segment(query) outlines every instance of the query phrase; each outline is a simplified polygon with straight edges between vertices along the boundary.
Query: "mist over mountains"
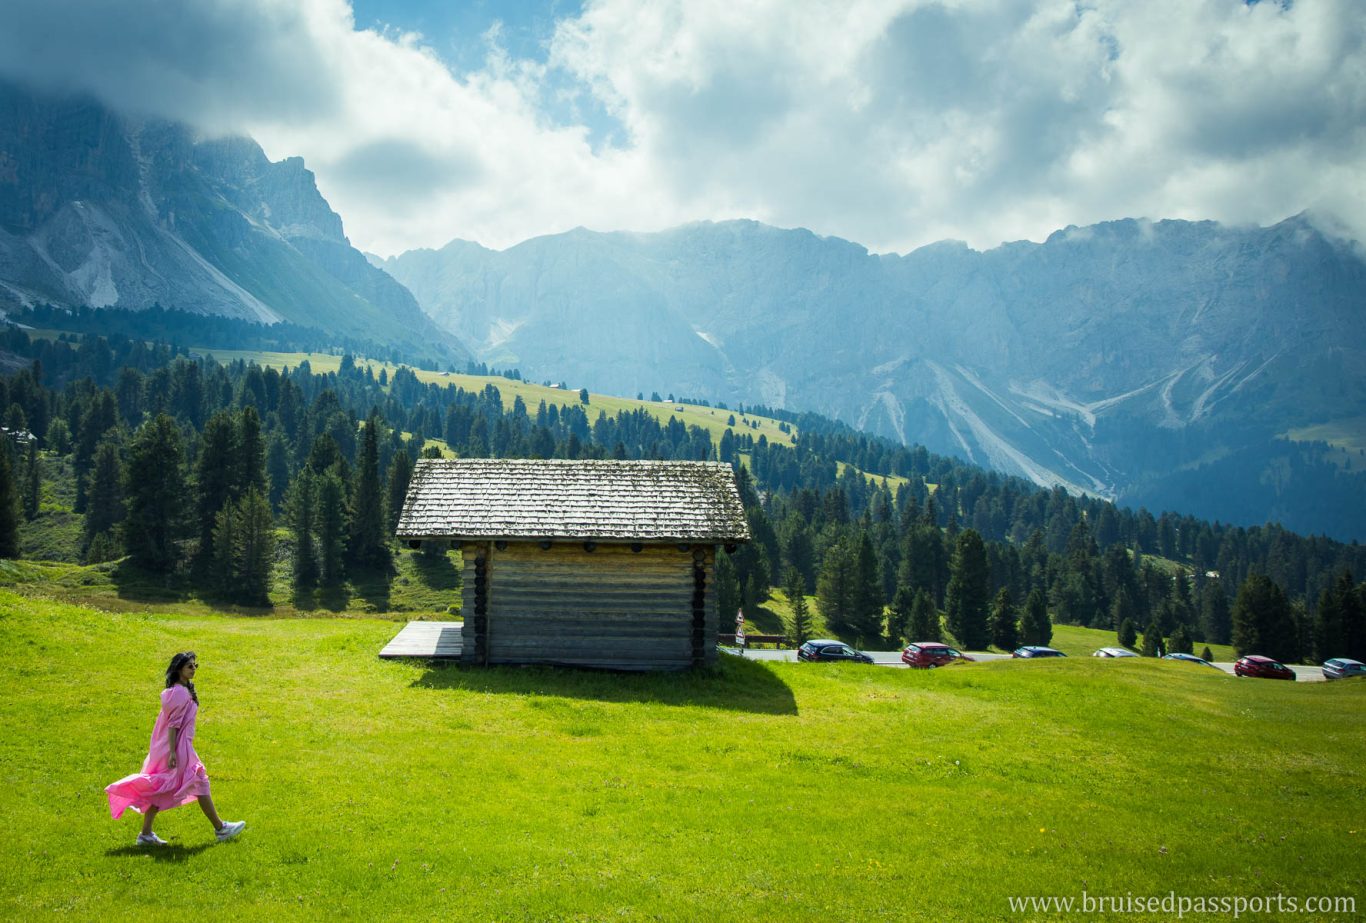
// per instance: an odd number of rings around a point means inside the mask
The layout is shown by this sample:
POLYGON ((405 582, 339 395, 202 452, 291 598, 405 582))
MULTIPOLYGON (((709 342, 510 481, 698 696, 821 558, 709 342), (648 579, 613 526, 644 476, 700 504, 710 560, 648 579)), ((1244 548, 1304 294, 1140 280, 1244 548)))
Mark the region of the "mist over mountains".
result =
POLYGON ((1366 534, 1360 499, 1366 460, 1341 449, 1283 438, 1308 423, 1335 423, 1347 434, 1366 429, 1366 333, 1362 325, 1366 269, 1356 245, 1327 237, 1301 215, 1267 228, 1229 228, 1210 222, 1128 220, 1060 231, 1041 244, 1016 242, 982 253, 948 241, 901 255, 876 255, 851 242, 744 221, 696 224, 654 234, 573 231, 494 252, 464 240, 379 261, 439 323, 471 345, 482 360, 527 374, 616 393, 665 393, 815 411, 867 430, 1030 478, 1139 504, 1242 523, 1278 520, 1301 530, 1350 537, 1366 534))
POLYGON ((244 138, 203 139, 181 124, 119 116, 88 98, 40 95, 0 81, 0 309, 39 304, 140 310, 153 305, 269 323, 284 320, 459 360, 468 353, 427 319, 409 292, 372 266, 347 242, 340 217, 328 206, 299 157, 271 163, 254 141, 244 138))

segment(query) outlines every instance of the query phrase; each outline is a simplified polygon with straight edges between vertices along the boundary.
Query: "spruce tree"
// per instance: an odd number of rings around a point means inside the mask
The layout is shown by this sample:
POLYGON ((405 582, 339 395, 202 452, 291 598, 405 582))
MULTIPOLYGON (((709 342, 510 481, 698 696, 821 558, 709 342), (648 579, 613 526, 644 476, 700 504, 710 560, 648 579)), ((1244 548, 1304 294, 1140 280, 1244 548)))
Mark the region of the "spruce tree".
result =
POLYGON ((299 589, 310 589, 318 583, 318 565, 314 539, 317 515, 317 477, 306 467, 300 470, 287 495, 285 506, 289 527, 294 535, 295 547, 292 573, 294 586, 299 589))
POLYGON ((319 573, 319 582, 326 587, 339 586, 344 578, 344 565, 350 521, 344 485, 335 470, 329 470, 319 478, 317 494, 317 526, 319 573))
POLYGON ((182 532, 185 489, 182 440, 174 420, 164 412, 139 427, 129 446, 124 492, 126 497, 125 546, 136 563, 150 570, 169 573, 181 557, 176 543, 182 532))
POLYGON ((218 594, 227 599, 237 599, 237 580, 239 572, 239 539, 240 517, 238 504, 230 499, 217 513, 210 546, 213 584, 218 594))
POLYGON ((385 535, 387 539, 395 534, 405 501, 413 469, 412 460, 406 451, 397 451, 390 465, 388 484, 388 497, 385 535))
POLYGON ((909 642, 942 641, 942 633, 939 613, 935 607, 933 598, 928 590, 922 588, 916 592, 912 607, 909 642))
POLYGON ((992 640, 993 645, 1002 651, 1012 651, 1019 646, 1019 636, 1018 617, 1012 596, 1008 587, 1002 587, 993 600, 990 617, 992 640))
POLYGON ((1179 625, 1168 641, 1167 652, 1172 653, 1184 653, 1189 654, 1193 653, 1193 643, 1184 625, 1179 625))
POLYGON ((1213 664, 1214 656, 1211 650, 1207 645, 1201 651, 1200 658, 1213 664))
POLYGON ((28 443, 21 487, 23 514, 27 520, 32 521, 37 517, 40 508, 42 469, 37 440, 31 438, 28 443))
POLYGON ((265 462, 265 446, 260 417, 255 406, 249 404, 240 411, 237 422, 232 478, 232 494, 234 498, 240 498, 253 488, 267 492, 267 480, 265 462))
POLYGON ((290 483, 289 449, 285 440, 277 431, 268 441, 266 466, 267 480, 270 485, 269 497, 272 509, 277 511, 283 508, 285 494, 290 483))
POLYGON ((817 599, 826 626, 832 633, 848 635, 856 630, 856 608, 858 596, 858 553, 851 540, 847 537, 834 543, 826 551, 817 582, 817 599))
POLYGON ((967 528, 958 534, 950 567, 950 577, 946 593, 945 609, 949 629, 964 648, 975 650, 985 648, 990 642, 988 619, 989 576, 985 548, 979 533, 967 528))
POLYGON ((15 479, 11 444, 8 439, 0 437, 0 558, 17 559, 20 555, 20 539, 19 532, 21 516, 21 509, 18 486, 15 479))
POLYGON ((1135 620, 1136 614, 1132 600, 1127 589, 1121 585, 1115 592, 1111 609, 1111 624, 1117 631, 1127 620, 1131 623, 1135 620))
POLYGON ((109 554, 111 544, 116 547, 118 543, 114 531, 123 520, 125 513, 123 487, 125 475, 117 439, 111 434, 101 441, 93 460, 87 499, 87 508, 83 529, 83 549, 87 554, 97 536, 108 535, 108 541, 101 543, 100 555, 109 554))
POLYGON ((861 646, 882 638, 884 630, 882 583, 876 554, 867 531, 861 533, 855 560, 856 564, 853 632, 861 646))
POLYGON ((380 420, 377 412, 372 411, 367 420, 356 470, 352 499, 351 536, 349 550, 351 561, 366 566, 380 566, 389 562, 389 554, 385 535, 382 499, 378 463, 378 434, 380 420))
POLYGON ((1035 588, 1028 594, 1020 625, 1021 629, 1020 633, 1022 644, 1047 646, 1052 639, 1052 622, 1049 616, 1046 597, 1042 590, 1035 588))
POLYGON ((892 602, 888 618, 888 633, 889 639, 895 646, 912 640, 911 634, 912 616, 916 595, 915 591, 907 585, 901 585, 897 589, 892 602))
POLYGON ((1238 655, 1260 654, 1291 663, 1298 661, 1300 653, 1299 632, 1290 603, 1279 586, 1263 574, 1255 573, 1248 576, 1239 589, 1232 611, 1232 626, 1233 644, 1238 655))
POLYGON ((238 503, 235 512, 238 518, 237 533, 237 599, 250 605, 270 606, 269 590, 271 571, 274 558, 274 522, 268 499, 258 487, 252 486, 238 503))
POLYGON ((785 589, 792 611, 788 626, 789 641, 795 646, 800 646, 811 638, 813 629, 811 616, 805 596, 805 580, 796 568, 789 568, 785 582, 785 589))
POLYGON ((1163 652, 1163 641, 1160 628, 1155 618, 1149 622, 1144 632, 1141 654, 1146 657, 1160 657, 1163 652))
POLYGON ((206 423, 200 439, 200 446, 195 468, 196 496, 196 516, 199 528, 199 552, 201 562, 215 559, 213 542, 219 513, 235 495, 236 481, 236 452, 237 432, 231 415, 226 412, 217 412, 206 423))
POLYGON ((1131 618, 1125 618, 1118 628, 1117 635, 1118 642, 1123 648, 1132 649, 1136 646, 1137 640, 1137 635, 1136 626, 1131 618))

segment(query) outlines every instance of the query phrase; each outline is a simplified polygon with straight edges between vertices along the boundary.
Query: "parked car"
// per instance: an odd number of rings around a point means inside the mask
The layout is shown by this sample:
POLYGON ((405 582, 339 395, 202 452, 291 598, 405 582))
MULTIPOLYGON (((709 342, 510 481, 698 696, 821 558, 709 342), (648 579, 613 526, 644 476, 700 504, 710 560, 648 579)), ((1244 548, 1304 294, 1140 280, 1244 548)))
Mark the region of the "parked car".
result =
POLYGON ((1107 658, 1115 658, 1138 657, 1138 654, 1125 648, 1113 647, 1104 647, 1094 651, 1092 657, 1107 658))
POLYGON ((798 657, 800 661, 840 661, 873 664, 873 658, 865 653, 858 651, 839 641, 827 639, 817 639, 806 642, 798 650, 798 657))
POLYGON ((1267 657, 1258 655, 1247 655, 1235 662, 1234 667, 1235 675, 1240 676, 1289 680, 1293 681, 1297 678, 1295 672, 1279 662, 1267 657))
POLYGON ((1191 654, 1178 652, 1172 652, 1164 655, 1162 659, 1175 660, 1204 665, 1216 669, 1220 669, 1210 662, 1191 654))
POLYGON ((973 658, 945 644, 937 642, 919 642, 909 644, 901 653, 901 661, 914 668, 921 668, 925 669, 939 667, 958 662, 972 662, 973 658))
POLYGON ((1324 662, 1322 666, 1323 675, 1328 679, 1340 679, 1344 678, 1366 676, 1366 664, 1350 658, 1333 658, 1324 662))
POLYGON ((1018 648, 1012 653, 1012 657, 1017 658, 1032 658, 1063 657, 1067 656, 1062 652, 1045 646, 1023 646, 1018 648))

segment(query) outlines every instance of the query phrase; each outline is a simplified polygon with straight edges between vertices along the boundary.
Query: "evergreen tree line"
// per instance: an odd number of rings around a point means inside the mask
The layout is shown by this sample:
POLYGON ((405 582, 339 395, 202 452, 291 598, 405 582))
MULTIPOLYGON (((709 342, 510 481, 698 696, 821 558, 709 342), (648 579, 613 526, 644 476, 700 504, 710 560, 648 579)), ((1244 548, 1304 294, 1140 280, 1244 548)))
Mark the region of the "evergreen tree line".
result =
MULTIPOLYGON (((337 373, 315 374, 306 363, 291 371, 191 359, 169 347, 88 337, 78 344, 31 340, 12 328, 3 334, 3 346, 31 364, 0 382, 7 425, 36 435, 31 449, 12 440, 5 482, 23 516, 36 514, 44 458, 68 457, 76 474, 77 509, 85 514, 84 555, 92 561, 125 554, 154 572, 185 567, 201 585, 244 602, 265 603, 276 524, 287 527, 296 587, 334 586, 353 569, 383 569, 412 464, 431 439, 465 456, 748 460, 737 474, 754 540, 717 564, 723 611, 763 602, 774 584, 816 593, 829 629, 862 642, 931 639, 944 625, 964 647, 1047 641, 1054 621, 1161 639, 1161 645, 1249 640, 1288 660, 1355 642, 1360 590, 1349 575, 1366 571, 1361 548, 1274 528, 1238 529, 1165 514, 1160 518, 1029 484, 830 426, 809 434, 797 416, 798 435, 780 445, 741 431, 716 448, 705 430, 638 410, 610 416, 577 402, 528 408, 519 397, 507 407, 493 383, 476 392, 420 380, 407 368, 390 375, 344 357, 337 373), (1234 635, 1242 609, 1229 601, 1255 577, 1275 585, 1290 607, 1291 619, 1256 616, 1257 633, 1234 635), (874 484, 859 469, 899 480, 874 484)), ((1262 612, 1270 603, 1262 594, 1243 607, 1262 612)))

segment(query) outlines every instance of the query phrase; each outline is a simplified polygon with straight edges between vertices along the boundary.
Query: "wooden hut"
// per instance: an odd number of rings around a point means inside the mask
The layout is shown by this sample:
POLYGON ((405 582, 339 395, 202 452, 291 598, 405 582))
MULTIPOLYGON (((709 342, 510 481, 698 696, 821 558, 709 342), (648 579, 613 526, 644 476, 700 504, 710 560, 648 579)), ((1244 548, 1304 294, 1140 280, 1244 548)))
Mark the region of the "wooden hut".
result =
POLYGON ((723 463, 675 461, 428 459, 417 462, 396 533, 413 544, 438 541, 459 549, 463 559, 461 662, 469 664, 547 663, 622 669, 679 669, 714 662, 719 619, 715 579, 717 548, 749 540, 749 531, 732 470, 723 463))

